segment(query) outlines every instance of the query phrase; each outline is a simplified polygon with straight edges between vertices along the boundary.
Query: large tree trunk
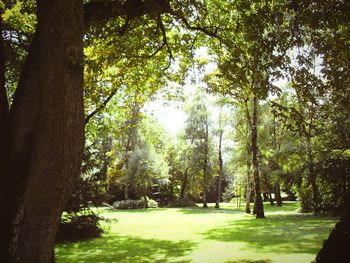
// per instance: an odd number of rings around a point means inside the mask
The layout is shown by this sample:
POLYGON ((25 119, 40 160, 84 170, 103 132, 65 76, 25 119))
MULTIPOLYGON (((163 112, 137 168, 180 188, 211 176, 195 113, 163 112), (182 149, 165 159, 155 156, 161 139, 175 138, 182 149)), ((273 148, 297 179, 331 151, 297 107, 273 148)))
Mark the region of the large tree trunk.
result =
POLYGON ((75 0, 45 1, 38 1, 38 24, 27 59, 23 68, 10 115, 11 148, 9 156, 11 157, 11 181, 7 186, 10 193, 6 196, 7 210, 11 226, 6 248, 8 252, 7 257, 1 262, 51 262, 55 236, 61 213, 77 178, 79 174, 83 151, 84 133, 83 90, 83 69, 82 65, 83 47, 82 39, 83 33, 83 4, 81 0, 75 0))
POLYGON ((255 196, 254 209, 256 213, 256 218, 265 218, 263 205, 260 188, 259 170, 260 172, 259 165, 258 152, 259 152, 258 148, 258 144, 257 140, 258 136, 257 131, 257 110, 258 104, 256 95, 254 95, 253 99, 252 108, 253 106, 252 121, 251 137, 252 141, 252 156, 253 170, 255 189, 255 196))
POLYGON ((169 3, 165 1, 153 0, 135 2, 134 5, 126 5, 119 1, 101 1, 85 4, 85 16, 82 0, 37 0, 37 28, 27 57, 22 70, 10 113, 8 107, 4 85, 2 39, 0 41, 0 170, 1 181, 0 188, 2 224, 0 224, 1 236, 0 262, 52 262, 54 257, 53 252, 55 235, 62 211, 78 178, 83 154, 84 132, 83 89, 83 42, 84 24, 89 25, 94 22, 113 17, 125 15, 132 18, 146 14, 159 14, 170 11, 169 3))
POLYGON ((328 238, 323 244, 322 248, 318 253, 316 257, 315 262, 319 263, 340 262, 338 261, 344 262, 350 258, 350 251, 349 247, 350 241, 350 195, 348 195, 346 201, 347 205, 340 219, 337 223, 334 228, 331 232, 328 238))
POLYGON ((11 184, 10 167, 10 154, 9 119, 9 108, 6 90, 5 85, 5 68, 4 45, 2 35, 2 10, 0 10, 0 79, 0 146, 0 174, 1 178, 0 189, 0 213, 2 218, 2 222, 0 225, 0 262, 6 262, 8 255, 8 245, 10 238, 10 234, 9 230, 11 226, 11 218, 10 207, 8 203, 9 197, 11 194, 11 190, 9 186, 11 184))

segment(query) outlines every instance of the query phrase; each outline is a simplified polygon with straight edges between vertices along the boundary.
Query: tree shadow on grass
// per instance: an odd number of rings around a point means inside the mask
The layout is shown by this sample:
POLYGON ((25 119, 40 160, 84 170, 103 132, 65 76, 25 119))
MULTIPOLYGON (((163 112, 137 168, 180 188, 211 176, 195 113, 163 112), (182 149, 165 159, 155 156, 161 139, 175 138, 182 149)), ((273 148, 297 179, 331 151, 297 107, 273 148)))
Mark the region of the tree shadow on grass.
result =
POLYGON ((223 213, 238 214, 242 214, 242 211, 236 210, 226 209, 222 209, 202 208, 181 208, 183 209, 179 209, 179 213, 180 212, 184 214, 204 214, 219 213, 223 213))
POLYGON ((104 208, 100 208, 96 211, 103 213, 105 212, 110 213, 114 213, 118 214, 126 213, 130 214, 131 213, 152 213, 162 211, 165 209, 163 208, 157 208, 139 209, 118 209, 104 208))
POLYGON ((247 260, 231 261, 225 261, 225 263, 271 263, 272 261, 268 259, 266 260, 247 260))
MULTIPOLYGON (((287 201, 282 203, 284 204, 281 206, 274 205, 270 205, 270 204, 265 202, 264 205, 264 211, 267 212, 291 212, 296 211, 300 209, 300 206, 298 202, 294 201, 287 201)), ((251 207, 253 207, 253 203, 252 202, 251 207)))
POLYGON ((318 252, 324 239, 328 237, 330 230, 337 220, 333 217, 326 217, 298 214, 292 215, 271 215, 266 219, 254 219, 256 218, 232 221, 228 225, 221 227, 212 229, 204 234, 207 239, 229 242, 246 242, 248 247, 254 248, 261 251, 266 251, 280 253, 310 253, 314 254, 318 252))
POLYGON ((55 250, 56 254, 56 260, 58 263, 62 262, 73 262, 77 263, 84 262, 91 262, 95 263, 100 262, 184 262, 190 262, 176 259, 185 255, 194 249, 196 243, 186 240, 177 242, 154 239, 146 239, 128 236, 108 235, 101 238, 75 243, 69 243, 58 245, 55 250))
MULTIPOLYGON (((179 211, 185 214, 197 214, 218 213, 240 213, 240 214, 244 213, 245 207, 245 206, 236 207, 235 204, 231 203, 230 204, 226 204, 222 205, 225 206, 218 209, 214 208, 213 204, 209 204, 209 208, 203 208, 199 206, 195 207, 191 207, 181 208, 179 211)), ((280 207, 275 205, 271 206, 269 203, 265 202, 264 204, 264 208, 265 212, 274 213, 281 213, 296 212, 299 208, 299 203, 295 201, 290 201, 282 203, 284 204, 280 207)), ((253 203, 251 203, 251 207, 253 207, 253 203)))

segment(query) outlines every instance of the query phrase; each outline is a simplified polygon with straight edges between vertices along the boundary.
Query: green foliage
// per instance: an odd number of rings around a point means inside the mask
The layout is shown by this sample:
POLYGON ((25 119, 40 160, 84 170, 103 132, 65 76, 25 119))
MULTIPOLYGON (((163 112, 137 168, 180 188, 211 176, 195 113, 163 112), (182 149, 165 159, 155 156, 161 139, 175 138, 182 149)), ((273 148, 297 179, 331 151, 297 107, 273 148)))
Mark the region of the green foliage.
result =
MULTIPOLYGON (((33 1, 18 1, 10 8, 5 10, 2 15, 2 19, 3 19, 6 26, 8 26, 14 30, 23 33, 33 34, 35 30, 37 22, 36 15, 32 12, 35 5, 33 1)), ((1 0, 0 7, 3 10, 5 6, 1 0)))
POLYGON ((124 200, 120 201, 117 201, 113 203, 113 208, 116 209, 120 209, 124 210, 129 209, 139 209, 144 208, 144 202, 141 200, 124 200))
POLYGON ((300 203, 301 208, 300 212, 305 213, 310 213, 313 211, 312 202, 312 192, 310 188, 307 185, 303 184, 298 187, 298 198, 299 198, 301 202, 300 203))
POLYGON ((158 203, 154 200, 147 197, 145 197, 146 199, 147 205, 145 204, 145 200, 127 200, 117 201, 113 203, 113 208, 116 209, 124 210, 133 209, 152 208, 156 208, 158 207, 158 203))
POLYGON ((60 225, 59 226, 56 237, 56 243, 69 242, 76 242, 81 240, 93 238, 100 237, 103 232, 100 221, 105 219, 91 210, 87 208, 82 210, 77 213, 72 212, 66 213, 62 216, 60 225))
POLYGON ((166 161, 164 152, 167 144, 167 137, 161 126, 152 118, 143 116, 136 112, 135 119, 129 121, 126 128, 126 134, 121 134, 121 137, 115 137, 116 141, 110 155, 113 160, 108 172, 108 183, 120 189, 124 188, 128 195, 123 198, 141 198, 153 194, 155 188, 160 188, 168 183, 168 165, 166 161))

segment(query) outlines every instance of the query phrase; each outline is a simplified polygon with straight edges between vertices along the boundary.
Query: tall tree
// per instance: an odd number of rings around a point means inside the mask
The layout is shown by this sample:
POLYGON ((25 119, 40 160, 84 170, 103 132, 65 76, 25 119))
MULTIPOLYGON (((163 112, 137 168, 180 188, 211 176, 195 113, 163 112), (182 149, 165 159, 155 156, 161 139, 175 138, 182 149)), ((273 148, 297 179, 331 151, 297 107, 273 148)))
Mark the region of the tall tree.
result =
POLYGON ((37 0, 37 25, 29 51, 21 71, 18 85, 10 110, 7 102, 5 86, 1 86, 0 103, 3 138, 7 141, 0 150, 5 162, 1 172, 1 212, 4 216, 4 222, 1 226, 1 251, 0 256, 2 262, 50 262, 53 257, 53 246, 60 215, 79 174, 82 157, 84 140, 83 77, 83 37, 85 30, 93 23, 118 16, 126 16, 131 19, 147 14, 160 14, 170 10, 168 1, 153 0, 131 4, 117 1, 101 1, 84 3, 80 0, 45 1, 37 0))
POLYGON ((203 98, 204 95, 198 90, 197 91, 198 93, 190 103, 187 108, 188 116, 185 123, 185 128, 186 138, 190 140, 194 143, 192 154, 191 162, 197 171, 202 169, 202 187, 203 207, 206 208, 207 206, 208 182, 209 183, 210 172, 209 145, 210 147, 209 134, 209 112, 205 102, 203 98))
POLYGON ((261 199, 258 195, 261 191, 256 188, 260 187, 259 171, 258 144, 258 132, 257 128, 258 118, 258 101, 267 98, 268 94, 276 90, 272 82, 282 76, 281 71, 286 65, 289 59, 285 55, 289 47, 288 44, 289 30, 288 23, 285 23, 285 15, 286 7, 285 3, 281 2, 237 1, 232 2, 227 2, 219 7, 222 12, 215 12, 212 19, 220 24, 225 24, 225 28, 218 32, 218 40, 210 42, 210 48, 215 56, 217 62, 219 66, 219 71, 213 74, 222 79, 223 87, 217 89, 218 92, 231 96, 239 100, 242 104, 249 101, 251 107, 251 116, 250 120, 251 132, 251 144, 252 162, 254 173, 256 196, 258 211, 257 217, 264 217, 261 199), (227 10, 237 10, 232 13, 227 10))
POLYGON ((222 106, 221 105, 218 122, 219 127, 218 134, 219 132, 218 156, 218 166, 219 164, 217 183, 217 195, 216 199, 215 208, 220 208, 221 195, 222 189, 222 182, 224 175, 224 171, 222 154, 222 150, 223 130, 222 110, 222 106))

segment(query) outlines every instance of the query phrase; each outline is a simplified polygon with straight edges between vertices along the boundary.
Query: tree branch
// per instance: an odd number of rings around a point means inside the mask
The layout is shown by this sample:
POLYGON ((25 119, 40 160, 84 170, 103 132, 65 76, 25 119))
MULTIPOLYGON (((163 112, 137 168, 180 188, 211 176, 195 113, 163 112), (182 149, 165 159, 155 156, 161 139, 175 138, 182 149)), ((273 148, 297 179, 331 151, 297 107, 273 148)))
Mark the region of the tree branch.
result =
POLYGON ((170 12, 170 5, 168 0, 129 0, 125 1, 119 0, 102 0, 100 1, 94 1, 84 4, 84 20, 85 28, 88 28, 92 23, 107 20, 113 18, 122 16, 126 16, 130 19, 148 14, 157 14, 157 15, 170 12))
POLYGON ((248 103, 248 99, 244 100, 244 107, 247 120, 249 123, 250 127, 253 125, 252 120, 252 118, 249 110, 248 103))
POLYGON ((114 88, 116 89, 113 89, 106 99, 102 102, 102 104, 97 107, 96 108, 95 110, 88 114, 85 118, 85 125, 89 122, 91 118, 101 111, 106 107, 109 102, 117 92, 118 90, 118 88, 114 88))
POLYGON ((190 24, 183 14, 181 12, 177 11, 171 9, 170 12, 172 15, 183 22, 187 29, 192 30, 203 32, 205 34, 212 37, 219 38, 219 37, 217 34, 218 29, 217 27, 212 31, 211 32, 210 27, 202 27, 198 25, 194 26, 190 24))
POLYGON ((169 43, 167 37, 165 28, 160 16, 159 17, 159 24, 162 32, 163 40, 164 45, 166 46, 169 54, 171 60, 173 58, 172 51, 169 45, 169 43))

